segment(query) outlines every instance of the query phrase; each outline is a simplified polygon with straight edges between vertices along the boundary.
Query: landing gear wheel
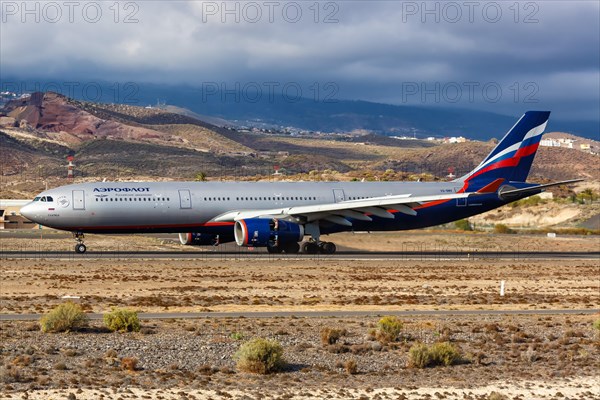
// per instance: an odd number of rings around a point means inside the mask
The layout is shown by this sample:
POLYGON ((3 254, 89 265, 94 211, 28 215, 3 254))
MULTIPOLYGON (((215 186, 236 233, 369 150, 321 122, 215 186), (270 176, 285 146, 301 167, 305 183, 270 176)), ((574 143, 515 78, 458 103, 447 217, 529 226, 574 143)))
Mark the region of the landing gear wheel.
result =
POLYGON ((308 254, 316 254, 319 252, 319 248, 317 244, 314 242, 304 242, 302 245, 302 252, 308 254))
POLYGON ((291 242, 293 243, 288 243, 284 245, 283 251, 287 254, 295 254, 299 253, 300 249, 300 244, 296 242, 291 242))
POLYGON ((267 246, 267 249, 268 253, 273 254, 277 254, 282 252, 282 249, 278 246, 267 246))
POLYGON ((319 251, 323 254, 334 254, 336 251, 336 246, 334 243, 330 242, 321 242, 319 245, 319 251))
POLYGON ((87 249, 85 245, 84 244, 84 234, 81 232, 73 232, 73 237, 74 237, 76 241, 75 250, 76 253, 81 254, 85 253, 87 249))

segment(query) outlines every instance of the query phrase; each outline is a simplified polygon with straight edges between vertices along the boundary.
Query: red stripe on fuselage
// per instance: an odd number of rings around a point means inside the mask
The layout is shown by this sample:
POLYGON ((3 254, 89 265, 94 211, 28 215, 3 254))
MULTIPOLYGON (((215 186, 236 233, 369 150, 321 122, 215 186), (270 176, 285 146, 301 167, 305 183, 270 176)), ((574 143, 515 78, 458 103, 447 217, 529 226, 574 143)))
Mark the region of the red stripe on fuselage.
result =
MULTIPOLYGON (((438 200, 426 203, 420 206, 415 207, 414 210, 432 207, 438 205, 446 203, 450 201, 451 201, 451 199, 448 199, 444 200, 438 200)), ((463 187, 456 192, 457 193, 465 193, 468 187, 468 181, 465 181, 463 187)))

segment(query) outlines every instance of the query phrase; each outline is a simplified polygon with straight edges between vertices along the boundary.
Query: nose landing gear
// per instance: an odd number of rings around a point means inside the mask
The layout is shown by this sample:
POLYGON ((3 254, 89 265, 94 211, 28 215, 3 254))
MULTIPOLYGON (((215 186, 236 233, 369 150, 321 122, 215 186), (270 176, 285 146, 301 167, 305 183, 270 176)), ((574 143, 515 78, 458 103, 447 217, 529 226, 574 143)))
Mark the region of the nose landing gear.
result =
POLYGON ((76 241, 75 248, 75 252, 79 254, 82 254, 86 252, 87 248, 84 243, 84 234, 80 232, 74 232, 73 235, 76 241))

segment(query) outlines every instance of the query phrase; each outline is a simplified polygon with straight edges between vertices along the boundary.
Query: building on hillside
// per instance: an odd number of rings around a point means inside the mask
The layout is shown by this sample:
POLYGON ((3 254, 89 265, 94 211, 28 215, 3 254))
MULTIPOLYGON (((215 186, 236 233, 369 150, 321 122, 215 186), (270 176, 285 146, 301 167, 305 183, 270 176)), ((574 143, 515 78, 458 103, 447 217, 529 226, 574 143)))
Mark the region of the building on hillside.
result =
POLYGON ((467 141, 467 139, 461 136, 459 137, 454 137, 444 138, 444 143, 463 143, 467 141))
POLYGON ((549 139, 542 139, 540 142, 540 146, 549 147, 560 147, 560 143, 558 140, 547 138, 549 139))

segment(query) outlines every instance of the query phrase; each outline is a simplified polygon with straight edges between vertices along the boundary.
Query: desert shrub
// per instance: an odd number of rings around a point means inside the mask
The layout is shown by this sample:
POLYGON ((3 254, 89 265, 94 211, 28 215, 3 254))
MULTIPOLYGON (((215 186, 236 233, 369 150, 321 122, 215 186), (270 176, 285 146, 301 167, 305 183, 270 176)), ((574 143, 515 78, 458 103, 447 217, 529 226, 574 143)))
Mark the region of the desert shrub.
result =
POLYGON ((428 366, 431 362, 431 358, 428 346, 422 343, 417 343, 412 346, 409 350, 408 366, 412 368, 424 368, 428 366))
POLYGON ((103 319, 105 324, 108 329, 114 332, 116 331, 121 332, 136 332, 140 331, 140 322, 138 317, 137 312, 125 309, 114 308, 110 313, 104 314, 103 319))
POLYGON ((23 368, 15 366, 8 365, 6 366, 0 366, 0 382, 7 384, 21 382, 27 382, 29 379, 28 374, 25 373, 23 368))
POLYGON ((509 396, 508 398, 506 395, 493 391, 489 394, 488 399, 489 400, 509 400, 509 396))
POLYGON ((539 359, 539 357, 537 353, 532 346, 529 346, 527 350, 521 354, 521 359, 526 362, 531 364, 532 363, 533 363, 539 359))
POLYGON ((343 334, 342 330, 334 328, 327 327, 323 327, 320 332, 321 342, 324 345, 331 345, 337 343, 343 334))
POLYGON ((460 353, 453 345, 448 342, 438 342, 429 347, 422 343, 415 343, 409 350, 408 366, 415 368, 424 368, 430 366, 442 365, 447 366, 453 365, 461 359, 460 353))
POLYGON ((430 347, 429 351, 431 359, 431 363, 434 365, 440 365, 449 366, 455 364, 460 358, 460 354, 454 346, 448 342, 438 342, 440 343, 435 343, 430 347))
POLYGON ((510 203, 510 208, 515 208, 519 206, 535 206, 539 204, 545 204, 547 201, 543 199, 538 195, 535 195, 510 203))
POLYGON ((16 366, 27 366, 31 364, 33 360, 31 356, 27 355, 19 355, 12 360, 12 364, 16 366))
POLYGON ((67 302, 56 307, 47 314, 42 317, 40 321, 40 327, 43 332, 66 332, 76 330, 87 326, 88 319, 80 306, 71 302, 67 302))
POLYGON ((255 338, 241 345, 238 351, 233 355, 237 363, 237 368, 242 371, 263 374, 275 372, 282 368, 284 364, 283 357, 283 348, 278 342, 261 338, 255 338))
POLYGON ((357 374, 358 370, 358 368, 357 363, 355 359, 348 359, 344 364, 344 368, 347 374, 353 375, 357 374))
POLYGON ((137 369, 138 359, 134 357, 124 357, 121 361, 121 367, 125 370, 131 371, 135 371, 137 369))
POLYGON ((384 343, 396 341, 402 329, 403 325, 399 318, 395 316, 385 316, 380 319, 377 325, 376 337, 380 342, 384 343))
POLYGON ((494 227, 494 233, 501 234, 514 234, 517 232, 506 225, 504 224, 496 224, 494 227))
POLYGON ((237 332, 233 332, 230 334, 230 338, 237 341, 242 340, 243 340, 244 336, 241 332, 239 332, 235 331, 237 332))
POLYGON ((66 364, 63 362, 56 362, 58 363, 54 364, 54 369, 59 370, 66 370, 67 368, 66 364))
POLYGON ((599 332, 600 334, 600 319, 598 319, 593 322, 593 328, 599 332))
POLYGON ((118 354, 117 353, 114 349, 109 349, 105 354, 105 358, 117 358, 118 354))
POLYGON ((454 226, 455 224, 456 229, 462 230, 465 231, 471 231, 473 230, 471 225, 467 219, 460 219, 462 220, 455 221, 454 226))

